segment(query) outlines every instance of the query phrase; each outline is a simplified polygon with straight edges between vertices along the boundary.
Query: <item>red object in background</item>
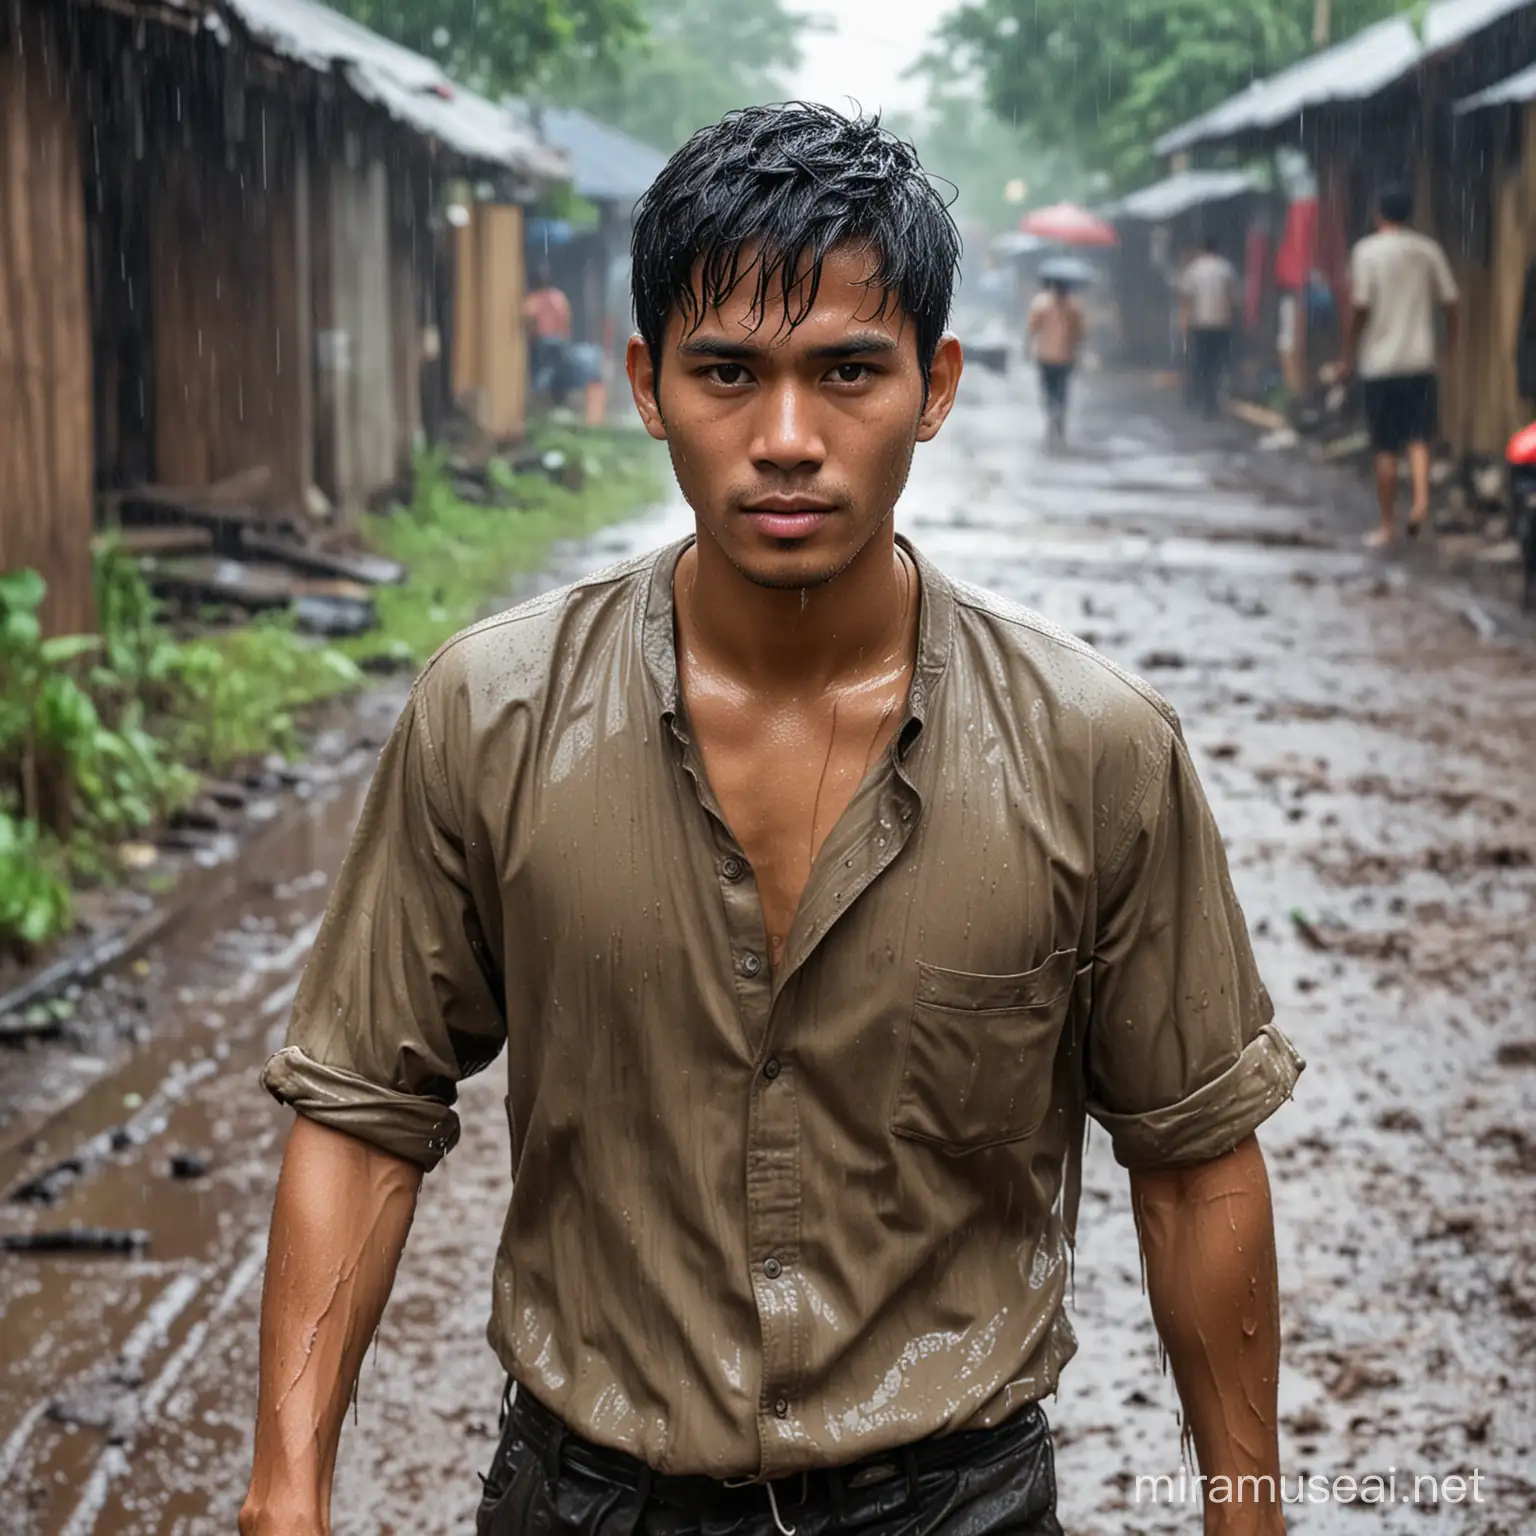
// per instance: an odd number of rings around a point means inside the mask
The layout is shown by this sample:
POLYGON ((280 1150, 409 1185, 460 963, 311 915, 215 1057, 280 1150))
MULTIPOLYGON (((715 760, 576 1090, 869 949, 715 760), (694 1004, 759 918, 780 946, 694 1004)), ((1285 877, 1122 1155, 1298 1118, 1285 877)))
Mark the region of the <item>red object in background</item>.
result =
POLYGON ((1245 285, 1244 320, 1246 329, 1251 331, 1256 328, 1260 316, 1264 287, 1264 275, 1269 243, 1267 231, 1254 226, 1247 233, 1244 265, 1245 285))
POLYGON ((1118 245, 1118 236, 1113 226, 1078 205, 1063 202, 1024 214, 1019 223, 1020 231, 1054 243, 1072 246, 1110 247, 1118 245))
POLYGON ((1536 465, 1536 422, 1522 429, 1510 439, 1506 452, 1506 462, 1513 466, 1529 466, 1536 465))
POLYGON ((1317 221, 1317 204, 1315 199, 1304 199, 1292 203, 1288 208, 1284 228, 1276 255, 1274 273, 1276 283, 1283 289, 1296 291, 1304 288, 1315 260, 1317 221))

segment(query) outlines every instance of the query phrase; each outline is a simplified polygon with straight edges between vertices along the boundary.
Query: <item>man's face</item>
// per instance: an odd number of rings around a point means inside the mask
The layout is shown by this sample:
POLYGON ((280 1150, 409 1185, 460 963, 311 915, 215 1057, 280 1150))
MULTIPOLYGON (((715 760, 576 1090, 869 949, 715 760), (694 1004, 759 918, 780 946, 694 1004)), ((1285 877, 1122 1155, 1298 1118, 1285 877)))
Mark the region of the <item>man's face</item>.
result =
POLYGON ((753 273, 695 328, 680 314, 671 315, 663 345, 659 380, 642 340, 630 340, 628 367, 637 406, 650 434, 668 443, 677 480, 700 525, 737 569, 760 586, 798 589, 828 582, 848 566, 890 517, 907 477, 914 445, 935 435, 952 405, 961 367, 959 344, 947 337, 935 359, 926 401, 911 322, 892 306, 879 318, 880 291, 863 282, 875 264, 868 252, 834 251, 825 262, 814 307, 792 331, 783 324, 782 295, 770 297, 766 317, 753 307, 753 273))

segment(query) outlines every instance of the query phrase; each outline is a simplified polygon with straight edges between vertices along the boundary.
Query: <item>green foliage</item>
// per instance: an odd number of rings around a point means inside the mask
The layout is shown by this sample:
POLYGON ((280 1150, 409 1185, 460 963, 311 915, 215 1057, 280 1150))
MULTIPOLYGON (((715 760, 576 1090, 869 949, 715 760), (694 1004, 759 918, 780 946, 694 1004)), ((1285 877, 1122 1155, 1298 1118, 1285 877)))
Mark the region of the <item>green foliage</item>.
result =
POLYGON ((475 88, 492 93, 526 89, 562 61, 577 57, 596 68, 611 68, 642 36, 643 26, 636 0, 331 0, 335 7, 384 35, 441 63, 450 73, 475 88))
POLYGON ((556 103, 581 107, 663 151, 671 152, 696 130, 739 106, 782 99, 802 57, 801 39, 822 25, 818 18, 796 12, 780 0, 638 0, 649 34, 628 50, 618 64, 577 51, 564 57, 548 78, 544 92, 556 103))
POLYGON ((357 660, 379 655, 417 663, 504 591, 512 574, 543 564, 553 541, 592 530, 656 498, 662 486, 657 445, 637 433, 548 433, 539 446, 580 457, 588 475, 581 491, 563 489, 542 476, 493 472, 508 507, 473 506, 456 498, 442 454, 424 455, 411 508, 376 523, 377 543, 411 568, 408 582, 376 593, 381 627, 344 647, 316 644, 283 619, 266 619, 224 633, 183 640, 167 625, 134 560, 109 546, 97 556, 95 590, 101 635, 43 638, 38 614, 46 587, 35 571, 0 573, 0 949, 30 950, 56 939, 73 922, 69 879, 110 877, 117 844, 154 826, 195 793, 197 768, 216 769, 299 746, 297 715, 304 706, 357 687, 364 679, 357 660))
POLYGON ((0 809, 0 944, 8 939, 32 947, 43 946, 68 929, 74 917, 69 885, 62 873, 62 857, 56 845, 49 844, 35 821, 18 819, 0 809))
MULTIPOLYGON (((929 66, 981 77, 990 104, 1001 120, 1032 133, 1041 145, 1075 156, 1086 168, 1105 171, 1123 189, 1159 174, 1153 145, 1160 135, 1310 52, 1314 0, 1143 0, 1130 7, 1121 0, 968 0, 940 26, 929 66)), ((1400 0, 1334 0, 1334 35, 1340 38, 1404 7, 1400 0)))
POLYGON ((378 630, 341 645, 356 660, 383 658, 420 664, 448 637, 480 617, 490 603, 505 596, 512 576, 541 568, 556 540, 588 534, 660 498, 664 481, 663 453, 652 440, 635 431, 584 431, 567 433, 545 431, 538 439, 539 448, 578 458, 586 468, 581 490, 568 490, 537 474, 512 474, 505 465, 492 465, 491 476, 506 506, 488 506, 461 501, 455 494, 443 453, 428 451, 418 460, 412 506, 370 526, 371 541, 384 553, 408 566, 412 578, 402 586, 379 589, 376 598, 380 621, 378 630))

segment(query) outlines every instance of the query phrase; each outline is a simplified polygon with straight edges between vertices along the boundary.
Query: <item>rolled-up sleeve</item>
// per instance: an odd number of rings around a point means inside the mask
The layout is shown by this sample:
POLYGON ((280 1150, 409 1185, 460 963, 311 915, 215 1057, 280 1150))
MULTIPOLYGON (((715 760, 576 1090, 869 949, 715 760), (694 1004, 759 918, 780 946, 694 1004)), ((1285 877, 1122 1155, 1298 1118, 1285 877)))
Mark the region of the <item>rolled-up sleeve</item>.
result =
POLYGON ((454 823, 447 786, 430 733, 423 684, 418 684, 383 753, 295 1001, 285 1046, 266 1064, 261 1081, 272 1095, 314 1121, 353 1135, 430 1170, 457 1141, 458 1123, 453 1107, 459 1081, 493 1061, 507 1037, 501 987, 469 889, 464 840, 454 823))
POLYGON ((1110 1134, 1117 1159, 1131 1169, 1177 1166, 1209 1161, 1233 1150, 1289 1097, 1304 1063, 1273 1023, 1273 1005, 1257 971, 1244 918, 1232 887, 1224 847, 1180 732, 1171 725, 1100 877, 1087 1056, 1089 1111, 1110 1134))

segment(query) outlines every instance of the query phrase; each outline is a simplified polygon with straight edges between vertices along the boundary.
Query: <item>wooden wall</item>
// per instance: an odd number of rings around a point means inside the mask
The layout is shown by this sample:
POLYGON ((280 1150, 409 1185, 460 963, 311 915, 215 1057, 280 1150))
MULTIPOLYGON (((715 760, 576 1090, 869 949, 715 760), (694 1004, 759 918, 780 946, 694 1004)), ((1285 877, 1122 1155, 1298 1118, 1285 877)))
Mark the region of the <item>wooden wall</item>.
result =
POLYGON ((267 183, 228 165, 218 144, 190 137, 167 146, 156 169, 151 228, 152 312, 155 394, 155 474, 162 483, 196 488, 263 465, 271 472, 267 500, 275 509, 290 510, 303 506, 313 462, 312 394, 309 363, 307 162, 301 146, 270 129, 264 151, 267 183))
POLYGON ((395 484, 399 468, 398 365, 395 349, 390 186, 385 164, 349 136, 315 168, 312 225, 316 249, 313 289, 318 416, 316 467, 317 483, 346 518, 356 518, 375 494, 395 484))
POLYGON ((90 542, 93 518, 93 393, 78 84, 69 79, 51 27, 31 7, 22 7, 16 32, 0 31, 0 346, 0 570, 37 568, 50 584, 43 620, 50 632, 84 631, 94 626, 90 542))
POLYGON ((1515 353, 1526 267, 1536 255, 1536 107, 1527 106, 1505 120, 1506 132, 1498 133, 1489 169, 1491 200, 1486 261, 1467 256, 1455 262, 1462 299, 1457 351, 1444 382, 1441 429, 1456 452, 1502 457, 1509 437, 1530 420, 1528 405, 1517 395, 1515 353))
POLYGON ((453 386, 455 402, 495 440, 520 440, 525 433, 528 380, 527 336, 522 313, 525 291, 523 214, 519 206, 474 204, 468 224, 456 230, 453 300, 453 386))

